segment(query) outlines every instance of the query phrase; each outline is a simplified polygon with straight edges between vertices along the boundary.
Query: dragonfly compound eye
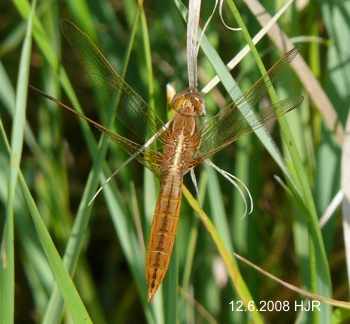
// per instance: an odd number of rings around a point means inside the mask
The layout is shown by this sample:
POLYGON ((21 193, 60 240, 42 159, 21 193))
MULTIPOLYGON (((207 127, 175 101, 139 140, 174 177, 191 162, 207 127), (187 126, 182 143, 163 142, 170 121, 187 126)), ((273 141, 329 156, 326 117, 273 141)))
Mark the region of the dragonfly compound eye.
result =
POLYGON ((173 109, 178 112, 185 115, 195 115, 200 116, 205 115, 205 102, 203 96, 196 90, 192 89, 188 89, 181 92, 177 93, 174 97, 172 101, 173 109))

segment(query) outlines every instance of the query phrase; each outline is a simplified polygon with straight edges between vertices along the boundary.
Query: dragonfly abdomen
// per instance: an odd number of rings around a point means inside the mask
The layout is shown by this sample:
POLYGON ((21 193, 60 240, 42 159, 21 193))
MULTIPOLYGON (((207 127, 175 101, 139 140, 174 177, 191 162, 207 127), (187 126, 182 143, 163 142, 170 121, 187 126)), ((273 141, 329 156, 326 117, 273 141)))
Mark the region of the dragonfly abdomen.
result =
POLYGON ((152 301, 156 292, 163 280, 169 265, 170 259, 174 244, 180 212, 182 191, 183 177, 188 170, 194 153, 199 144, 199 140, 197 135, 198 129, 197 115, 202 112, 203 107, 203 103, 199 98, 199 94, 189 90, 176 97, 173 103, 174 109, 177 113, 169 125, 168 132, 163 138, 165 145, 163 154, 165 171, 161 189, 155 211, 148 248, 146 264, 146 276, 148 288, 148 302, 152 301))
POLYGON ((159 286, 162 282, 168 268, 177 230, 179 216, 180 212, 183 177, 182 173, 177 170, 169 170, 164 177, 161 189, 155 209, 155 213, 152 225, 150 238, 148 246, 148 250, 146 266, 146 275, 148 286, 148 302, 152 301, 155 294, 159 286))

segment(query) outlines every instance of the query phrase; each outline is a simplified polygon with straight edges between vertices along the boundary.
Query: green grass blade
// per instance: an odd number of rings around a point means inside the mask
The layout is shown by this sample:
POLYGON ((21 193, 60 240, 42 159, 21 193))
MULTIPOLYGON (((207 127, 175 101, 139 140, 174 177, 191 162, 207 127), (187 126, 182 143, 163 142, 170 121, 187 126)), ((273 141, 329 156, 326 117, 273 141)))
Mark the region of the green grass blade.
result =
MULTIPOLYGON (((292 176, 287 176, 290 172, 286 172, 286 168, 283 169, 295 197, 295 201, 299 204, 299 208, 305 213, 304 215, 311 221, 310 236, 312 246, 310 246, 311 255, 316 259, 316 267, 311 266, 312 287, 314 292, 326 297, 331 297, 331 283, 328 264, 321 233, 318 224, 318 220, 314 202, 306 173, 292 133, 285 118, 283 116, 279 121, 283 136, 287 145, 291 157, 293 162, 292 176), (297 190, 293 190, 297 187, 297 190)), ((259 55, 253 44, 249 34, 233 2, 228 1, 233 13, 239 24, 243 29, 243 33, 252 50, 253 54, 262 74, 267 73, 262 63, 259 55)), ((331 308, 325 305, 322 309, 326 319, 331 317, 331 308)), ((269 92, 272 102, 277 102, 277 97, 273 87, 270 87, 269 92)), ((320 320, 319 316, 315 312, 315 321, 320 320)))
POLYGON ((15 112, 12 127, 11 146, 12 148, 9 161, 9 166, 8 185, 5 222, 4 231, 1 244, 1 257, 2 263, 0 271, 0 310, 2 322, 11 324, 14 320, 14 297, 15 289, 14 285, 15 281, 14 276, 15 267, 14 260, 14 202, 17 179, 20 169, 20 165, 22 153, 24 128, 26 112, 27 92, 29 73, 29 66, 32 42, 31 36, 34 12, 35 12, 36 1, 34 1, 31 10, 27 25, 27 29, 21 53, 21 57, 16 92, 16 100, 14 110, 15 112))
MULTIPOLYGON (((231 280, 240 299, 243 303, 246 309, 249 309, 249 302, 254 301, 236 265, 231 252, 230 253, 225 244, 221 239, 221 237, 212 223, 206 214, 201 210, 193 196, 192 197, 190 193, 187 188, 184 187, 184 195, 201 219, 207 230, 210 234, 215 243, 217 248, 227 267, 231 280)), ((254 323, 263 323, 260 313, 256 311, 252 311, 251 316, 254 323)))
MULTIPOLYGON (((23 195, 32 218, 42 245, 44 249, 52 271, 65 301, 68 309, 74 321, 84 323, 92 323, 92 322, 84 306, 78 293, 77 292, 71 279, 63 265, 60 257, 50 237, 39 213, 22 174, 19 170, 19 182, 23 195)), ((7 141, 4 130, 1 123, 0 127, 1 129, 2 140, 6 143, 7 141)), ((2 298, 2 300, 7 301, 7 303, 12 302, 7 298, 2 298)), ((4 316, 3 319, 8 319, 5 312, 0 316, 4 316)), ((10 146, 7 143, 7 149, 11 155, 10 146)), ((7 304, 10 310, 12 305, 7 304)))

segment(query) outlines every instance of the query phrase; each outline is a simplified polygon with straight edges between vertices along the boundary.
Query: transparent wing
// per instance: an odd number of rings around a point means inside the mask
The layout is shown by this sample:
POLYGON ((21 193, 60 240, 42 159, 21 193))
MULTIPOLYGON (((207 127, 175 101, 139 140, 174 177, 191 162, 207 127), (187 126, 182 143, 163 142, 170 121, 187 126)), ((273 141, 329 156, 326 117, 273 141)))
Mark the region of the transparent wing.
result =
POLYGON ((164 159, 162 154, 158 152, 154 151, 143 145, 140 145, 125 138, 119 135, 96 123, 93 123, 99 130, 107 135, 111 140, 117 144, 128 153, 149 169, 161 180, 163 179, 163 175, 165 170, 164 159))
POLYGON ((152 108, 145 103, 130 86, 127 85, 124 81, 111 66, 102 54, 86 34, 77 26, 72 22, 66 19, 62 19, 60 23, 62 32, 78 57, 95 88, 109 107, 115 111, 116 116, 132 133, 136 135, 135 141, 141 145, 144 143, 162 127, 163 123, 152 108))
POLYGON ((298 53, 299 49, 295 48, 290 51, 281 59, 262 77, 245 93, 237 100, 218 113, 215 117, 206 123, 200 131, 201 143, 195 155, 194 163, 196 164, 208 158, 242 136, 251 132, 261 127, 267 122, 276 119, 295 108, 300 104, 303 99, 301 96, 293 97, 279 102, 263 109, 258 112, 254 112, 252 108, 267 92, 268 88, 273 84, 298 53))
MULTIPOLYGON (((76 115, 84 119, 97 128, 103 133, 105 134, 129 154, 131 155, 131 157, 136 159, 142 164, 151 170, 159 179, 163 179, 164 167, 164 162, 163 155, 160 153, 152 150, 148 148, 148 143, 141 145, 130 140, 113 132, 91 119, 74 110, 74 109, 68 106, 38 89, 32 86, 29 87, 34 90, 43 96, 61 106, 70 111, 76 115)), ((157 139, 157 135, 162 136, 161 131, 154 136, 154 139, 157 139)))
MULTIPOLYGON (((93 85, 107 105, 113 109, 117 118, 135 135, 132 140, 128 139, 113 132, 85 116, 78 113, 67 106, 57 101, 54 101, 86 120, 108 136, 117 144, 141 163, 150 169, 157 177, 162 178, 164 170, 162 159, 162 154, 152 149, 161 148, 162 144, 157 137, 152 141, 148 140, 160 131, 164 125, 153 109, 144 102, 130 86, 121 78, 86 34, 76 25, 72 22, 66 19, 62 19, 60 23, 63 34, 78 57, 93 85)), ((54 98, 46 95, 49 99, 54 100, 54 98)))

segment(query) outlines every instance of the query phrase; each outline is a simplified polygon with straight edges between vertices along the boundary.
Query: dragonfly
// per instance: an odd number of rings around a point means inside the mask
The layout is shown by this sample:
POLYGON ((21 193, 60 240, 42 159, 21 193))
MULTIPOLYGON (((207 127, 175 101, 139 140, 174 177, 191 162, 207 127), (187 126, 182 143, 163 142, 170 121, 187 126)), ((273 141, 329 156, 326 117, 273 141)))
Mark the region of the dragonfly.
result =
POLYGON ((74 113, 96 127, 130 155, 129 160, 135 159, 154 173, 162 183, 153 218, 146 260, 146 275, 148 295, 148 302, 152 301, 167 272, 175 240, 180 213, 183 179, 184 175, 196 166, 241 137, 263 126, 266 122, 274 120, 299 106, 303 99, 300 95, 286 99, 255 112, 251 107, 257 104, 271 86, 299 52, 297 47, 287 53, 262 77, 247 91, 208 121, 201 122, 205 113, 205 103, 203 95, 196 89, 190 88, 176 94, 172 99, 173 117, 165 124, 155 112, 116 72, 85 32, 72 22, 63 18, 60 23, 62 32, 81 62, 92 84, 106 104, 113 109, 118 120, 131 131, 131 139, 119 135, 36 88, 32 87, 37 92, 74 113))

